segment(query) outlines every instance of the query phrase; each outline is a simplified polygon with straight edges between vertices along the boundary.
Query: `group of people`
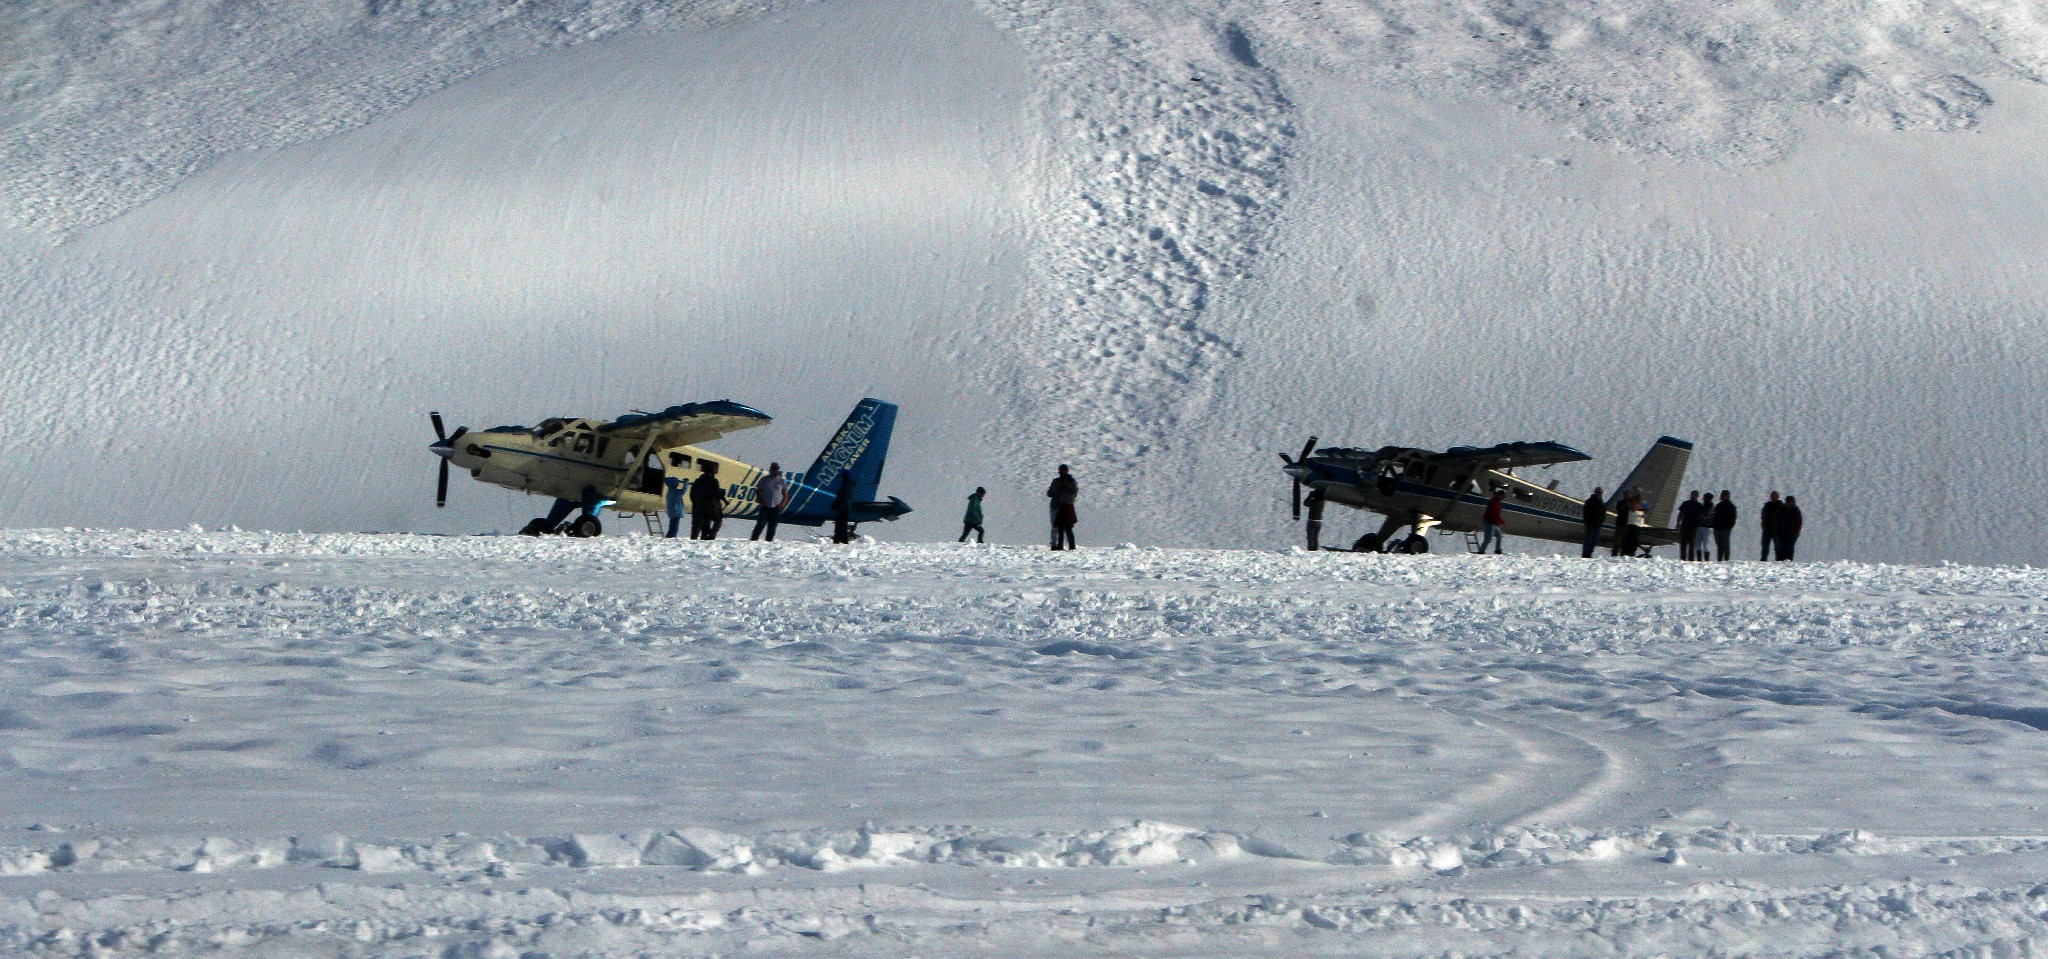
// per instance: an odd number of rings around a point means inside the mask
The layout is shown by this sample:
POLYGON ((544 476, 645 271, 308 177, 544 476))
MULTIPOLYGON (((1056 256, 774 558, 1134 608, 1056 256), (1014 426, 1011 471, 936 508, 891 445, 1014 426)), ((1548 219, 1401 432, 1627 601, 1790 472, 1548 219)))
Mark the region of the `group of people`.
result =
MULTIPOLYGON (((1740 515, 1729 490, 1721 490, 1718 497, 1694 489, 1676 511, 1675 526, 1682 561, 1729 561, 1732 557, 1732 537, 1740 515)), ((1635 556, 1639 553, 1647 520, 1641 490, 1621 490, 1612 502, 1606 498, 1604 488, 1596 488, 1583 505, 1582 519, 1585 528, 1581 557, 1592 558, 1609 514, 1615 518, 1612 556, 1635 556)), ((1793 560, 1804 520, 1795 498, 1772 491, 1760 512, 1762 542, 1760 560, 1793 560)), ((1482 540, 1482 552, 1488 539, 1498 548, 1502 496, 1497 494, 1483 518, 1489 536, 1482 540)))
MULTIPOLYGON (((680 453, 670 453, 671 472, 664 478, 668 539, 676 538, 687 502, 691 521, 689 538, 693 540, 716 540, 722 525, 728 498, 725 486, 719 475, 719 463, 707 459, 700 462, 701 471, 695 480, 685 480, 679 474, 689 461, 680 453)), ((771 463, 767 472, 754 484, 757 518, 749 540, 774 542, 783 513, 790 501, 791 488, 778 463, 771 463)), ((834 527, 833 542, 843 544, 853 541, 854 478, 850 472, 841 472, 833 502, 834 527)))
POLYGON ((1712 492, 1690 491, 1688 499, 1677 507, 1675 519, 1682 561, 1708 561, 1710 554, 1715 562, 1731 560, 1731 539, 1739 516, 1729 490, 1721 490, 1717 503, 1712 492))
MULTIPOLYGON (((1739 514, 1728 489, 1717 496, 1694 489, 1676 511, 1675 526, 1682 561, 1730 561, 1733 537, 1739 514)), ((671 465, 678 468, 666 478, 667 538, 676 538, 687 500, 693 540, 715 540, 722 525, 727 496, 716 462, 702 461, 700 476, 689 482, 676 475, 688 462, 679 454, 671 454, 671 465)), ((1640 552, 1647 525, 1643 491, 1624 488, 1611 500, 1597 487, 1583 503, 1582 557, 1591 558, 1610 515, 1614 518, 1613 556, 1635 556, 1640 552)), ((1760 560, 1793 560, 1804 520, 1796 499, 1773 490, 1760 511, 1762 543, 1760 560)), ((1075 550, 1079 483, 1065 463, 1046 489, 1051 530, 1050 550, 1075 550)), ((772 542, 792 491, 778 463, 771 463, 766 474, 754 484, 757 517, 750 539, 772 542)), ((1505 527, 1504 490, 1496 490, 1483 512, 1479 551, 1500 554, 1505 527)), ((853 542, 853 476, 842 472, 833 502, 834 526, 833 543, 853 542)), ((959 542, 985 543, 983 501, 988 491, 978 486, 968 497, 959 542)))
MULTIPOLYGON (((1739 515, 1728 490, 1721 491, 1717 502, 1712 494, 1695 490, 1677 509, 1675 526, 1679 533, 1681 559, 1687 561, 1709 561, 1709 536, 1713 560, 1726 562, 1731 558, 1731 539, 1739 515)), ((1803 528, 1803 518, 1795 497, 1783 497, 1774 489, 1760 511, 1761 547, 1760 560, 1790 560, 1794 558, 1797 541, 1803 528)))
MULTIPOLYGON (((1077 506, 1079 486, 1068 465, 1060 464, 1056 475, 1047 488, 1051 533, 1050 550, 1057 551, 1077 549, 1074 530, 1078 522, 1077 506)), ((986 492, 985 488, 978 487, 969 495, 963 519, 963 529, 957 542, 965 543, 971 534, 978 545, 985 541, 983 502, 986 492)))

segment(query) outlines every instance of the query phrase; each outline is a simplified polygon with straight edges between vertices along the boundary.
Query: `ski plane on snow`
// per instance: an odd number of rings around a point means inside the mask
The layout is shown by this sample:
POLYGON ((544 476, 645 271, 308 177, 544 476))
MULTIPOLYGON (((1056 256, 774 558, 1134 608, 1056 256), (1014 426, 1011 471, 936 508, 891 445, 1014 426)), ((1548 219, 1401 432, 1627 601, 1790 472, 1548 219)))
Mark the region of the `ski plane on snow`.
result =
MULTIPOLYGON (((1375 450, 1318 446, 1312 436, 1295 459, 1280 453, 1284 472, 1293 479, 1293 516, 1299 521, 1307 505, 1307 550, 1318 550, 1324 504, 1329 502, 1385 516, 1380 528, 1357 539, 1350 551, 1427 553, 1426 532, 1432 528, 1475 536, 1494 489, 1506 490, 1507 534, 1577 544, 1584 536, 1583 500, 1557 492, 1557 481, 1542 486, 1514 474, 1516 469, 1588 461, 1591 455, 1557 442, 1511 442, 1489 447, 1459 446, 1441 452, 1391 445, 1375 450), (1405 526, 1412 530, 1405 538, 1394 535, 1405 526)), ((1611 545, 1616 531, 1614 511, 1624 489, 1642 492, 1646 525, 1639 533, 1643 549, 1676 543, 1677 531, 1667 528, 1694 444, 1667 435, 1659 439, 1620 486, 1613 488, 1599 541, 1611 545)))
MULTIPOLYGON (((730 399, 672 406, 658 412, 635 412, 607 421, 584 418, 548 418, 535 427, 504 426, 472 431, 465 426, 446 433, 439 411, 429 414, 438 440, 428 448, 441 459, 436 506, 446 506, 450 466, 464 469, 481 482, 555 499, 547 515, 528 522, 522 535, 563 533, 581 538, 602 535, 599 512, 608 507, 616 514, 646 514, 652 531, 655 517, 665 513, 665 479, 674 474, 693 483, 711 463, 726 487, 728 518, 751 518, 757 514, 754 484, 766 471, 700 447, 729 433, 769 424, 771 416, 730 399), (565 526, 572 512, 582 513, 565 526)), ((892 521, 912 510, 898 497, 875 501, 898 406, 871 398, 861 400, 806 472, 784 474, 791 491, 780 521, 784 525, 819 526, 833 519, 832 505, 843 473, 853 475, 853 522, 892 521)))

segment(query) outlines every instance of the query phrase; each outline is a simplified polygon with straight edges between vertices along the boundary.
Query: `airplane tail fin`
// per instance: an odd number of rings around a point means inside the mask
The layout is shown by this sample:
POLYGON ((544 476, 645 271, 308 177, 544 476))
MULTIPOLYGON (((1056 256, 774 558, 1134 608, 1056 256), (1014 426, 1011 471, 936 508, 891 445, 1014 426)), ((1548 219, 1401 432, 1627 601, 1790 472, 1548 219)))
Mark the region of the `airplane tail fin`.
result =
POLYGON ((867 397, 858 404, 803 476, 805 484, 828 495, 836 492, 842 471, 853 475, 853 496, 856 501, 871 501, 876 499, 898 408, 895 404, 867 397))
POLYGON ((1668 528, 1694 443, 1669 436, 1662 436, 1658 440, 1623 482, 1621 489, 1638 489, 1644 494, 1645 518, 1651 528, 1668 528))

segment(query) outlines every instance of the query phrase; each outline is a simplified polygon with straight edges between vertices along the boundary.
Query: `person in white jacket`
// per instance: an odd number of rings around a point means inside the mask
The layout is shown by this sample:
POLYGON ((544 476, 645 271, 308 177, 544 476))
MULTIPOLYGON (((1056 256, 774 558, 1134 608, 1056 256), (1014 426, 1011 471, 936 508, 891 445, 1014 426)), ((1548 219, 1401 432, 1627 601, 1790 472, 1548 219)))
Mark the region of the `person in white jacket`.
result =
POLYGON ((755 483, 757 510, 757 519, 749 540, 761 540, 765 529, 765 540, 773 543, 782 512, 789 499, 789 488, 778 463, 771 463, 767 474, 755 483))

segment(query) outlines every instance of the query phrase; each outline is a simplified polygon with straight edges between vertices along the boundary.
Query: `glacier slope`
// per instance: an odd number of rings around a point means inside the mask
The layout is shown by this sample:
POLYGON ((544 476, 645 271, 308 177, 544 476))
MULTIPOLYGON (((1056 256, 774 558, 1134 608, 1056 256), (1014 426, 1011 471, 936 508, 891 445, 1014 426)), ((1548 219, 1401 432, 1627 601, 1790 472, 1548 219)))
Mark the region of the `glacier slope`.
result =
POLYGON ((420 508, 408 419, 430 404, 549 413, 570 402, 640 406, 698 390, 775 395, 785 424, 742 452, 802 459, 854 395, 871 390, 911 402, 896 475, 923 510, 893 535, 942 538, 965 485, 996 488, 1001 538, 1032 539, 1034 489, 1052 460, 1082 462, 1094 492, 1084 537, 1237 543, 1285 537, 1269 454, 1314 429, 1346 442, 1483 440, 1512 429, 1594 448, 1610 483, 1654 431, 1699 431, 1706 480, 1754 497, 1771 482, 1802 487, 1815 512, 1814 555, 2037 561, 2039 542, 2010 536, 2012 501, 2039 502, 2037 454, 2012 428, 2032 420, 2044 268, 2024 253, 2044 222, 2040 159, 2021 147, 2039 127, 2048 24, 2027 2, 1829 2, 1802 6, 1597 3, 987 1, 978 5, 827 3, 775 15, 775 4, 416 7, 135 10, 95 21, 97 5, 35 4, 17 21, 4 96, 7 203, 24 226, 70 231, 54 252, 21 231, 5 236, 5 332, 19 344, 3 399, 22 413, 0 441, 27 466, 0 480, 0 519, 12 525, 204 522, 318 528, 503 529, 533 510, 493 492, 442 518, 420 508), (310 437, 331 435, 334 396, 360 397, 366 384, 382 398, 352 421, 378 439, 363 453, 220 423, 311 423, 310 437), (457 341, 478 366, 568 356, 517 384, 467 381, 434 355, 457 341), (687 359, 647 360, 645 343, 714 341, 717 366, 767 368, 729 387, 687 359), (142 478, 82 503, 66 485, 113 462, 142 478), (1728 321, 1772 357, 1756 365, 1699 341, 1728 321), (383 122, 290 151, 237 155, 172 189, 223 151, 299 142, 384 116, 383 122), (1558 360, 1628 348, 1645 358, 1601 373, 1559 373, 1558 360), (794 226, 877 180, 864 218, 794 226), (245 35, 268 30, 320 56, 259 56, 245 35), (690 61, 711 95, 661 99, 690 61), (724 143, 732 164, 692 169, 706 143, 724 143), (212 248, 264 251, 244 263, 208 263, 212 248), (356 180, 359 190, 307 191, 306 177, 356 180), (758 348, 757 328, 803 342, 800 349, 758 348), (175 422, 201 408, 225 414, 203 429, 175 422), (525 57, 431 98, 420 92, 525 57), (195 79, 195 50, 224 61, 195 79))
POLYGON ((433 511, 428 408, 474 428, 728 396, 766 408, 779 422, 726 444, 741 456, 805 466, 860 395, 881 395, 909 406, 892 459, 889 490, 925 507, 950 498, 991 453, 973 442, 998 415, 1000 390, 929 377, 935 359, 1003 381, 1015 352, 988 335, 1012 312, 1022 250, 1016 189, 1027 72, 991 26, 938 4, 865 3, 704 37, 639 36, 508 67, 339 138, 225 160, 169 195, 52 249, 20 234, 8 238, 10 376, 8 448, 25 452, 0 491, 0 514, 24 523, 163 525, 229 522, 272 528, 514 529, 546 502, 461 481, 446 515, 433 511), (114 496, 78 498, 75 477, 121 472, 139 479, 114 496), (911 65, 875 76, 875 61, 911 65))

